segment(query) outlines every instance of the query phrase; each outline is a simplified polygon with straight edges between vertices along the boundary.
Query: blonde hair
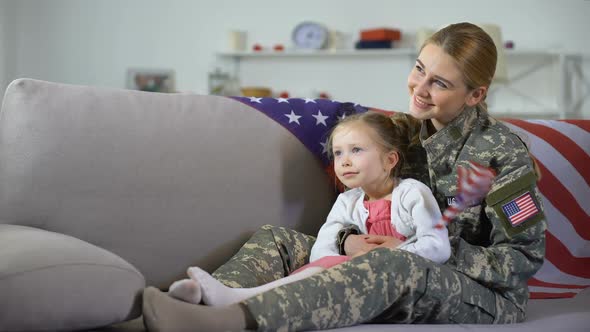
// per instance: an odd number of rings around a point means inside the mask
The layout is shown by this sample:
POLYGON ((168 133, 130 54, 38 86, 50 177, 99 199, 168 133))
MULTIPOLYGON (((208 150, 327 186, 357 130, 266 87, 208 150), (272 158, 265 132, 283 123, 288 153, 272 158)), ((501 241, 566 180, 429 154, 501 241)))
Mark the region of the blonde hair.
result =
POLYGON ((398 152, 399 160, 396 166, 391 170, 390 177, 395 178, 399 177, 404 169, 408 166, 408 162, 407 158, 411 147, 420 144, 419 135, 420 121, 404 113, 396 113, 391 116, 376 112, 368 111, 347 116, 336 124, 332 129, 328 138, 326 146, 329 158, 333 161, 333 138, 336 130, 357 124, 362 124, 367 126, 372 129, 376 135, 373 136, 376 142, 384 152, 394 151, 398 152))
MULTIPOLYGON (((489 87, 491 83, 495 73, 497 61, 497 50, 492 38, 482 29, 476 25, 466 22, 461 23, 452 24, 438 31, 425 41, 422 48, 429 44, 437 45, 453 58, 462 74, 463 80, 469 90, 482 86, 489 87)), ((485 96, 477 106, 483 111, 487 111, 485 96)))

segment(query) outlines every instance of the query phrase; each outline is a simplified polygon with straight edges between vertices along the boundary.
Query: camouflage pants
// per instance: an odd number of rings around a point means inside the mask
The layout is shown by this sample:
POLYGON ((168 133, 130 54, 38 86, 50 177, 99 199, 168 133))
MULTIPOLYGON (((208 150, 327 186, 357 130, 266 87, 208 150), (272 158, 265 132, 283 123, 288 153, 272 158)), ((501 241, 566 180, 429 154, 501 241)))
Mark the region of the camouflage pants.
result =
MULTIPOLYGON (((304 280, 286 285, 264 293, 243 302, 257 321, 260 331, 294 331, 335 328, 364 323, 472 323, 483 324, 520 322, 525 316, 509 301, 462 274, 446 266, 437 264, 414 254, 403 251, 380 248, 319 273, 304 280)), ((225 264, 215 275, 229 285, 238 284, 242 287, 248 287, 284 276, 286 272, 306 262, 304 254, 309 251, 313 239, 283 228, 265 227, 254 236, 228 264, 233 267, 227 270, 225 264), (297 239, 293 248, 286 239, 297 239), (260 259, 254 258, 259 253, 264 253, 260 259), (283 257, 290 254, 296 255, 292 257, 283 257), (246 264, 239 264, 242 258, 246 264)))
POLYGON ((315 241, 314 237, 282 227, 277 227, 269 225, 265 225, 253 235, 243 247, 226 263, 220 267, 212 274, 217 280, 230 287, 255 287, 289 275, 293 271, 309 262, 310 251, 315 241))

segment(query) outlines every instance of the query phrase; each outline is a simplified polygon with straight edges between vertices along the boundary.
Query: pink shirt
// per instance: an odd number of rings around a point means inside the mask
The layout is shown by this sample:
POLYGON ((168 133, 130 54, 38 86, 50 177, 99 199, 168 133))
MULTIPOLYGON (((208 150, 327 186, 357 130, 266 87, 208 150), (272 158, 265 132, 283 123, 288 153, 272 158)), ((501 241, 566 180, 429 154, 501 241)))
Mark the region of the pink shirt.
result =
POLYGON ((391 201, 383 199, 382 200, 372 201, 364 201, 363 203, 365 208, 369 211, 369 215, 366 221, 366 227, 368 231, 368 234, 377 235, 393 236, 403 241, 407 238, 397 232, 391 221, 391 201))
MULTIPOLYGON (((407 238, 397 232, 391 221, 391 200, 382 199, 375 201, 363 201, 364 207, 368 210, 369 214, 365 224, 369 234, 392 236, 404 241, 407 238)), ((292 272, 291 275, 309 267, 316 266, 322 267, 326 269, 346 261, 350 260, 351 256, 340 255, 342 256, 326 256, 304 266, 292 272)))

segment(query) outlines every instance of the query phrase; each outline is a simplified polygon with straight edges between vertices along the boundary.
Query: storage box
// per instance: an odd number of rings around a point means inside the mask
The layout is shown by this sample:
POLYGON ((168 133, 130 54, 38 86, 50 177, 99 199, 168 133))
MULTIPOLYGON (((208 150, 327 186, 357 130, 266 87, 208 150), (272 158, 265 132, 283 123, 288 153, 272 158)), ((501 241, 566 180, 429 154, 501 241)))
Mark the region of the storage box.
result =
POLYGON ((378 28, 380 29, 373 29, 361 30, 361 34, 360 39, 364 41, 382 41, 386 40, 391 41, 396 41, 401 40, 401 31, 397 29, 378 28))

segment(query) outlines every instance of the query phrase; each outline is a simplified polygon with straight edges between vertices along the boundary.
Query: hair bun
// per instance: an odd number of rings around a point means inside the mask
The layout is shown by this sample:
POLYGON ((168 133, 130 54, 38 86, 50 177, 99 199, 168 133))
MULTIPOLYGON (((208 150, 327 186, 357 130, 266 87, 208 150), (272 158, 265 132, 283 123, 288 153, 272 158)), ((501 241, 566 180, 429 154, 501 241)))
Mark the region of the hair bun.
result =
POLYGON ((390 118, 393 123, 400 131, 400 135, 408 138, 408 146, 419 145, 420 143, 419 135, 421 126, 421 121, 417 119, 406 113, 398 112, 393 114, 390 118))

